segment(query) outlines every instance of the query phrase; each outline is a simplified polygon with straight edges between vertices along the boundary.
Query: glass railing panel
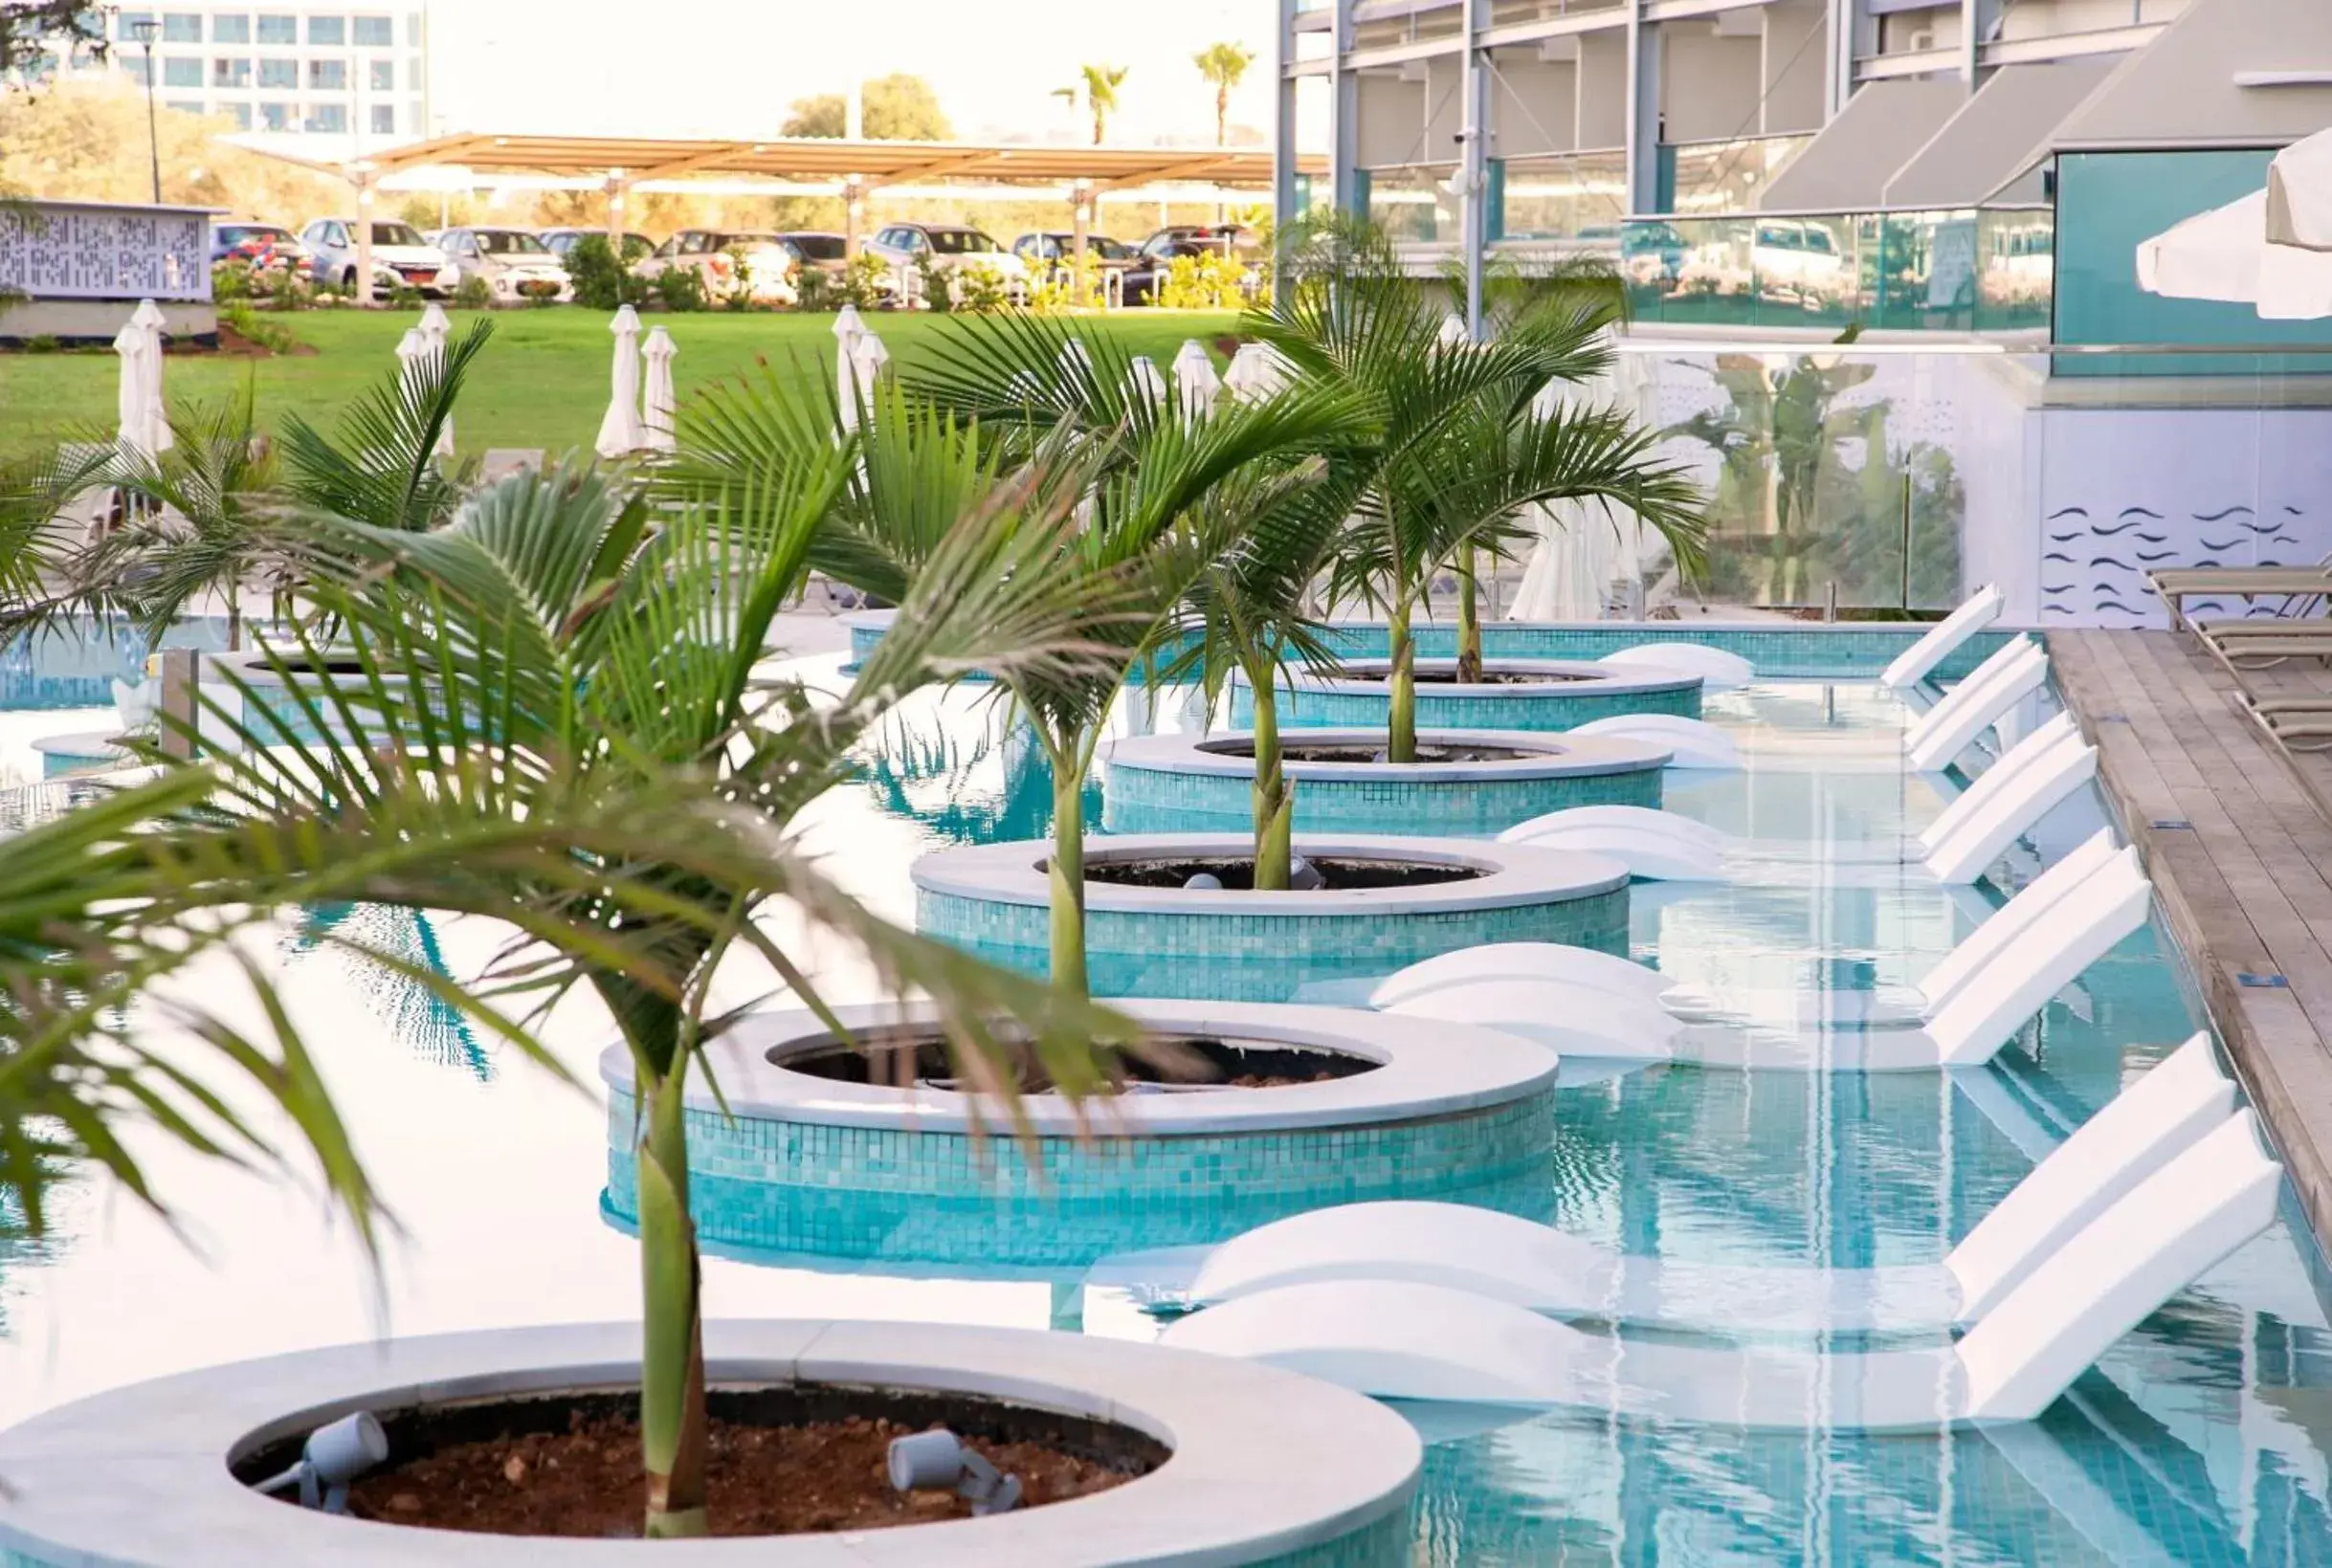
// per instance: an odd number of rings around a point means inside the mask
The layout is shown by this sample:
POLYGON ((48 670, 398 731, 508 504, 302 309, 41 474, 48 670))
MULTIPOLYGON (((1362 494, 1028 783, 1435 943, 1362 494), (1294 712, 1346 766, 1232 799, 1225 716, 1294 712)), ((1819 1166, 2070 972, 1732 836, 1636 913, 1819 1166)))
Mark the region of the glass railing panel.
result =
POLYGON ((1499 160, 1499 210, 1495 233, 1505 240, 1617 237, 1626 205, 1625 152, 1614 150, 1499 160))
POLYGON ((1456 243, 1463 237, 1461 202, 1445 188, 1455 173, 1455 165, 1377 167, 1366 171, 1366 199, 1368 219, 1396 244, 1456 243))
POLYGON ((1753 210, 1765 188, 1812 142, 1811 133, 1702 143, 1664 144, 1660 146, 1660 210, 1680 216, 1695 217, 1753 210))

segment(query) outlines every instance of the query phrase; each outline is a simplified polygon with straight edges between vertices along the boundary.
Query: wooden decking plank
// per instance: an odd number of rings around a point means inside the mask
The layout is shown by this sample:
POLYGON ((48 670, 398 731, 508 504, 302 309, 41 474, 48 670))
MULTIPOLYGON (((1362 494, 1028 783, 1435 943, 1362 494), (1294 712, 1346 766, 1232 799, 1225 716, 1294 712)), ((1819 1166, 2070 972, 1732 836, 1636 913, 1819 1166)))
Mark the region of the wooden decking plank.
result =
MULTIPOLYGON (((2294 1183, 2320 1237, 2332 1237, 2332 762, 2286 758, 2243 709, 2237 678, 2190 643, 2163 633, 2081 631, 2049 636, 2060 690, 2100 750, 2100 776, 2144 856, 2165 920, 2187 953, 2236 1068, 2276 1137, 2294 1183), (2245 984, 2243 976, 2281 976, 2281 985, 2245 984)), ((2332 693, 2332 675, 2312 664, 2245 674, 2243 681, 2261 693, 2332 693)))

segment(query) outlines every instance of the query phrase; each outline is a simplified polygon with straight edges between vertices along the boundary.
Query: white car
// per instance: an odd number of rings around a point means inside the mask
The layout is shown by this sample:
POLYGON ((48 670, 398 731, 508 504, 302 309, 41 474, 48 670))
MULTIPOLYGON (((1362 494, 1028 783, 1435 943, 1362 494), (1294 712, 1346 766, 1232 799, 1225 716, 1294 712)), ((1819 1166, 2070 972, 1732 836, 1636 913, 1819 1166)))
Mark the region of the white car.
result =
POLYGON ((670 271, 693 271, 700 276, 708 299, 717 302, 736 286, 741 266, 753 299, 786 306, 799 302, 794 281, 799 256, 777 233, 700 230, 683 230, 674 234, 633 269, 639 277, 654 279, 670 271))
POLYGON ((969 227, 908 223, 887 226, 868 242, 867 249, 889 263, 896 273, 912 274, 927 263, 943 279, 957 272, 987 270, 1000 280, 1008 297, 1017 301, 1026 298, 1030 274, 1024 259, 983 232, 969 227))
MULTIPOLYGON (((458 279, 444 252, 427 242, 412 226, 396 220, 373 220, 371 227, 371 259, 374 290, 382 291, 400 286, 432 296, 449 297, 458 279)), ((315 219, 302 231, 301 239, 312 254, 312 276, 318 283, 353 290, 357 277, 356 220, 345 216, 315 219)))
POLYGON ((498 301, 519 301, 535 298, 571 300, 574 292, 563 261, 532 232, 504 228, 463 227, 444 231, 436 239, 456 275, 456 281, 475 276, 484 281, 498 301))

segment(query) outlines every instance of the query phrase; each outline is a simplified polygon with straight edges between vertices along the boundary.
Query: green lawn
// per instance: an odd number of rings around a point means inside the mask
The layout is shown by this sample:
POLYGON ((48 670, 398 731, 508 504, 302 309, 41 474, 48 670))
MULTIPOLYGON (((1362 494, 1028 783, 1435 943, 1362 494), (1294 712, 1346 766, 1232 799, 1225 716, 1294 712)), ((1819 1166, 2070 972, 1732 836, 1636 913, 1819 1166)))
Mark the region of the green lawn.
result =
MULTIPOLYGON (((609 400, 611 346, 606 315, 565 307, 492 313, 496 334, 463 395, 455 422, 459 447, 469 454, 490 447, 562 450, 590 445, 609 400)), ((417 318, 412 313, 309 312, 282 317, 315 352, 257 360, 224 356, 170 356, 166 362, 166 389, 170 401, 217 400, 252 387, 265 424, 294 411, 325 428, 346 401, 397 368, 393 346, 417 318)), ((94 430, 109 433, 116 418, 117 358, 103 351, 53 354, 0 353, 0 453, 16 454, 94 430)), ((753 371, 760 360, 784 378, 831 376, 833 316, 705 314, 651 315, 649 323, 664 325, 677 342, 676 376, 683 399, 694 386, 753 371)), ((1078 330, 1091 336, 1112 335, 1165 365, 1185 339, 1210 340, 1230 329, 1236 318, 1224 314, 1145 310, 1091 320, 1078 330)), ((868 318, 899 363, 909 364, 952 323, 944 317, 877 314, 868 318)), ((472 313, 455 312, 456 333, 467 330, 472 313)))

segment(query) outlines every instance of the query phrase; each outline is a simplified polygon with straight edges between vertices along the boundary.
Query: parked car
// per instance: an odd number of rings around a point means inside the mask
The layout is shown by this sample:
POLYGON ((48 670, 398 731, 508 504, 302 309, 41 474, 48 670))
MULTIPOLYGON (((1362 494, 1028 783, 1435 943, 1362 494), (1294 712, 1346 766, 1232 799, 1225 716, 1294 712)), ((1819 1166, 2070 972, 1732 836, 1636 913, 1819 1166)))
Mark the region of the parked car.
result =
POLYGON ((571 282, 564 264, 532 232, 506 228, 462 227, 445 231, 437 239, 459 281, 472 277, 482 279, 498 300, 543 298, 569 300, 574 297, 571 282))
POLYGON ((798 270, 812 270, 825 274, 837 284, 845 277, 848 264, 848 242, 846 236, 836 232, 814 231, 793 231, 781 233, 776 237, 793 253, 798 270))
MULTIPOLYGON (((1033 273, 1074 259, 1077 241, 1073 231, 1025 232, 1014 240, 1011 249, 1033 273)), ((1107 234, 1087 234, 1086 239, 1088 260, 1105 270, 1122 270, 1133 266, 1139 258, 1135 248, 1107 234)))
MULTIPOLYGON (((393 220, 371 221, 371 255, 374 289, 403 286, 432 296, 450 297, 457 278, 444 253, 427 242, 411 225, 393 220)), ((312 253, 312 272, 317 280, 344 288, 354 288, 357 276, 356 219, 330 216, 310 221, 300 237, 312 253)))
POLYGON ((709 297, 724 296, 733 286, 739 266, 743 266, 754 298, 778 304, 793 304, 798 297, 791 278, 798 264, 795 253, 778 233, 687 230, 675 233, 633 269, 641 277, 654 278, 677 268, 698 273, 709 297))
POLYGON ((231 259, 242 261, 260 271, 284 268, 305 276, 309 272, 313 258, 307 247, 286 228, 253 222, 214 222, 211 227, 210 257, 212 264, 231 259))
POLYGON ((927 263, 942 276, 978 266, 991 268, 1002 279, 1009 295, 1025 297, 1030 271, 1022 259, 984 232, 968 227, 917 224, 895 224, 882 229, 865 248, 896 268, 916 269, 927 263))
MULTIPOLYGON (((606 231, 599 229, 574 228, 550 228, 538 231, 537 235, 547 249, 563 262, 577 242, 587 236, 597 235, 605 238, 606 231)), ((657 247, 645 235, 626 232, 621 237, 621 258, 628 264, 635 264, 652 254, 657 247)))
POLYGON ((1832 231, 1820 221, 1774 219, 1757 223, 1749 264, 1761 297, 1799 304, 1810 311, 1844 300, 1849 289, 1845 259, 1839 253, 1832 231))
POLYGON ((1189 245, 1228 255, 1253 252, 1257 248, 1254 231, 1242 225, 1229 223, 1217 225, 1171 225, 1155 230, 1137 249, 1145 257, 1168 254, 1197 254, 1193 252, 1167 253, 1165 247, 1189 245))
POLYGON ((1138 253, 1136 260, 1124 271, 1122 278, 1122 302, 1127 305, 1155 303, 1169 275, 1172 263, 1176 258, 1204 256, 1215 253, 1212 245, 1192 239, 1179 239, 1152 236, 1138 253))

